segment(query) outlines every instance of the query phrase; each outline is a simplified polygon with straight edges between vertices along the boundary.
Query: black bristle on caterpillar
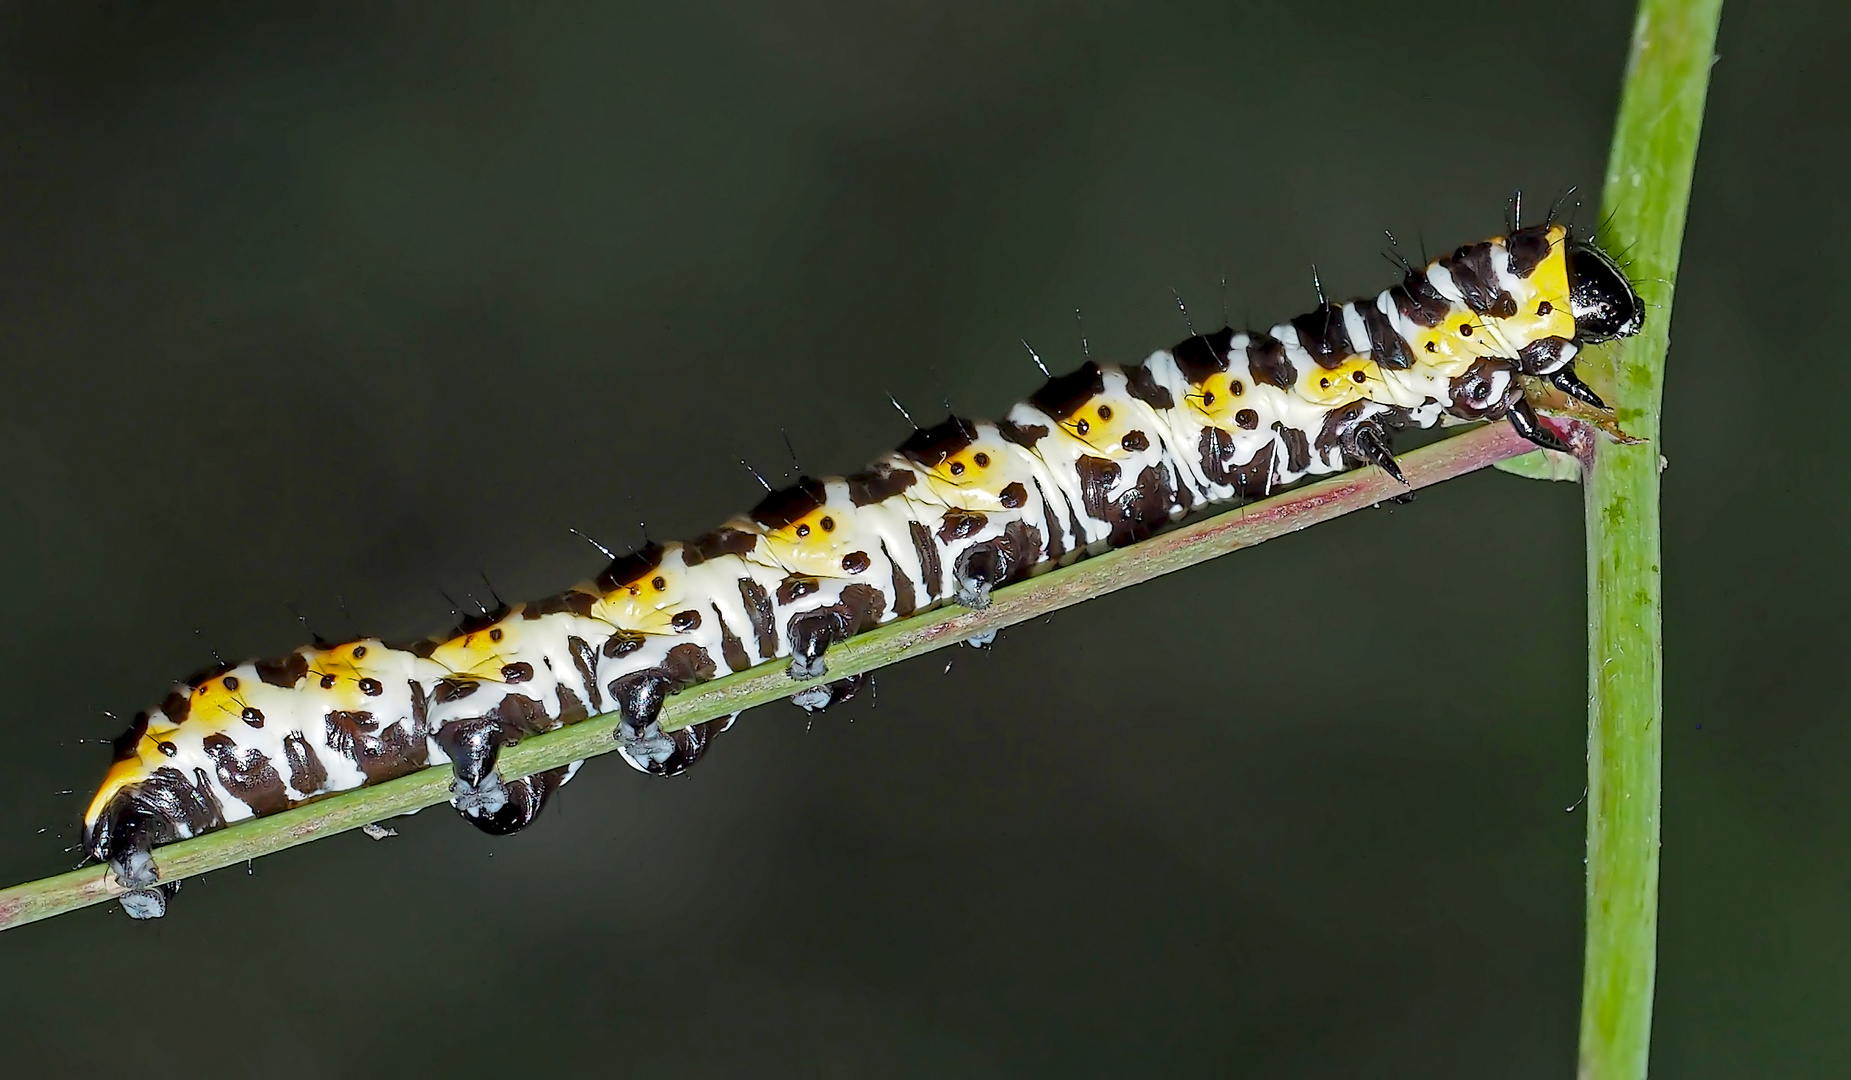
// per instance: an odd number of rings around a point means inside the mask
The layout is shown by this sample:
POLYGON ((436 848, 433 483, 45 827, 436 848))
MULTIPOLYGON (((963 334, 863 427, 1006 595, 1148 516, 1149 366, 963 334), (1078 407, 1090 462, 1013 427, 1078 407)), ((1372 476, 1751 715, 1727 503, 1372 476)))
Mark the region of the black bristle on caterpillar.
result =
MULTIPOLYGON (((1402 479, 1391 448, 1395 431, 1457 420, 1505 420, 1538 446, 1566 448, 1524 395, 1523 375, 1541 379, 1590 405, 1604 407, 1573 369, 1583 346, 1639 332, 1644 305, 1617 265, 1553 222, 1459 248, 1369 299, 1320 306, 1262 332, 1199 333, 1130 367, 1087 363, 1044 384, 995 423, 954 417, 914 431, 896 450, 849 477, 801 478, 706 535, 616 555, 598 577, 545 600, 483 609, 445 635, 405 647, 370 639, 308 645, 279 659, 218 666, 177 686, 115 742, 115 761, 85 814, 85 850, 128 890, 123 907, 136 918, 162 915, 175 884, 160 881, 152 849, 319 797, 447 763, 454 773, 451 804, 482 831, 501 836, 527 827, 579 763, 510 782, 495 770, 500 750, 527 736, 615 711, 620 754, 637 770, 670 777, 691 768, 737 716, 664 733, 657 717, 669 694, 783 656, 798 679, 826 676, 828 649, 875 626, 950 602, 981 609, 996 588, 1102 550, 1138 543, 1200 508, 1269 494, 1305 477, 1371 465, 1402 479)), ((792 700, 812 712, 849 700, 864 683, 860 676, 802 687, 792 700)))

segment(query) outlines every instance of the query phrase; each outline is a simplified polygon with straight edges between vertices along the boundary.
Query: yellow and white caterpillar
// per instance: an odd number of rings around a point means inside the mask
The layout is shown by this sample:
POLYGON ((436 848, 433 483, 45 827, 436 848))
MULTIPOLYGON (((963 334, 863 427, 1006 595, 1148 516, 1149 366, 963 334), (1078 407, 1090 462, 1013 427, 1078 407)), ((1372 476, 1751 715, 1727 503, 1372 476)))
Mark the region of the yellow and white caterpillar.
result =
MULTIPOLYGON (((639 771, 671 776, 693 766, 733 717, 665 734, 656 719, 667 694, 781 656, 800 679, 823 675, 827 648, 857 633, 948 601, 982 608, 995 588, 1101 550, 1136 543, 1201 507, 1264 494, 1303 478, 1372 464, 1400 477, 1390 448, 1393 432, 1453 418, 1507 421, 1540 446, 1563 448, 1523 395, 1523 374, 1601 407, 1573 370, 1582 346, 1639 331, 1643 304, 1610 258, 1551 223, 1460 248, 1372 298, 1325 305, 1259 333, 1221 329, 1124 367, 1092 364, 1050 380, 996 423, 952 418, 915 434, 855 476, 800 481, 704 536, 618 555, 598 578, 541 601, 497 608, 441 637, 408 647, 371 639, 304 647, 280 659, 222 666, 179 685, 117 740, 115 761, 85 814, 85 848, 129 890, 123 906, 137 918, 162 915, 171 886, 157 880, 152 848, 326 795, 446 763, 453 770, 452 803, 472 824, 499 835, 527 826, 578 764, 509 782, 496 773, 497 752, 525 736, 617 710, 619 753, 639 771)), ((852 697, 860 678, 804 687, 792 700, 812 711, 852 697)))

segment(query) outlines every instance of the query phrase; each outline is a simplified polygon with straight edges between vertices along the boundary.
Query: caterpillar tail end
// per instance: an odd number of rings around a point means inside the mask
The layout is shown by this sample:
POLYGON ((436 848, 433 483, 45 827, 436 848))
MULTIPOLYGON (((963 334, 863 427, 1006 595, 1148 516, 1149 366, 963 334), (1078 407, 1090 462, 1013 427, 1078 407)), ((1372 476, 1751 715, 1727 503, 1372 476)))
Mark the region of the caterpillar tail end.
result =
POLYGON ((167 911, 168 901, 179 889, 179 881, 161 882, 151 849, 163 838, 156 835, 163 823, 139 804, 132 789, 124 789, 117 794, 88 827, 85 838, 86 860, 103 864, 124 892, 118 899, 123 911, 133 919, 142 920, 162 917, 167 911))

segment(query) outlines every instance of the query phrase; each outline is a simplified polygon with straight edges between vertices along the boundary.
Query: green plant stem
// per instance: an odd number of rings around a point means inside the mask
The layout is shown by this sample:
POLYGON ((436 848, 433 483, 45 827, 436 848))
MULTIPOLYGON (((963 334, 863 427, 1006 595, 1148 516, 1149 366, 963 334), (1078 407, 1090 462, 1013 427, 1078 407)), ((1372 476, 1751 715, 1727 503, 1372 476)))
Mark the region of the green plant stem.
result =
POLYGON ((1662 688, 1660 545, 1660 403, 1674 284, 1722 0, 1641 0, 1602 200, 1609 222, 1608 246, 1623 258, 1649 307, 1644 332, 1596 360, 1594 380, 1615 406, 1621 426, 1644 442, 1628 446, 1595 439, 1585 492, 1589 604, 1589 762, 1586 937, 1579 1075, 1588 1080, 1630 1080, 1647 1075, 1654 982, 1661 788, 1662 688))
MULTIPOLYGON (((882 627, 829 650, 827 678, 842 678, 953 644, 977 632, 1009 626, 1392 498, 1404 490, 1378 469, 1353 471, 1175 529, 1139 544, 1100 555, 998 591, 989 607, 979 612, 951 606, 882 627)), ((161 880, 176 881, 445 801, 449 796, 449 770, 435 767, 379 785, 356 789, 156 850, 161 880)), ((663 728, 674 730, 789 696, 800 686, 788 677, 786 660, 776 660, 689 690, 670 699, 663 715, 663 728)), ((1419 449, 1399 459, 1410 486, 1423 487, 1525 453, 1531 446, 1502 423, 1477 428, 1419 449)), ((98 865, 0 891, 0 930, 108 900, 122 891, 104 868, 98 865)), ((506 777, 522 776, 614 750, 615 713, 526 740, 503 754, 499 766, 506 777)))

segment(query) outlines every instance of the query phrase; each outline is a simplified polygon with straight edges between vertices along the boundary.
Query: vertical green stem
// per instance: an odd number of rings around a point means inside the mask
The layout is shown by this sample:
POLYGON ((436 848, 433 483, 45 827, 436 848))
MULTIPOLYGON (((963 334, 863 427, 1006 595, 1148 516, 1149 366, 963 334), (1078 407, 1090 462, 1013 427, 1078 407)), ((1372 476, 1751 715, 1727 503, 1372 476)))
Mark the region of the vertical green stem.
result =
POLYGON ((1597 361, 1594 383, 1611 396, 1623 428, 1646 442, 1626 447, 1599 439, 1586 486, 1589 610, 1589 766, 1586 941, 1579 1075, 1590 1080, 1629 1080, 1647 1075, 1654 980, 1661 780, 1662 680, 1659 485, 1661 393, 1675 278, 1721 0, 1641 0, 1602 202, 1610 221, 1607 245, 1625 261, 1649 307, 1644 332, 1597 361))

